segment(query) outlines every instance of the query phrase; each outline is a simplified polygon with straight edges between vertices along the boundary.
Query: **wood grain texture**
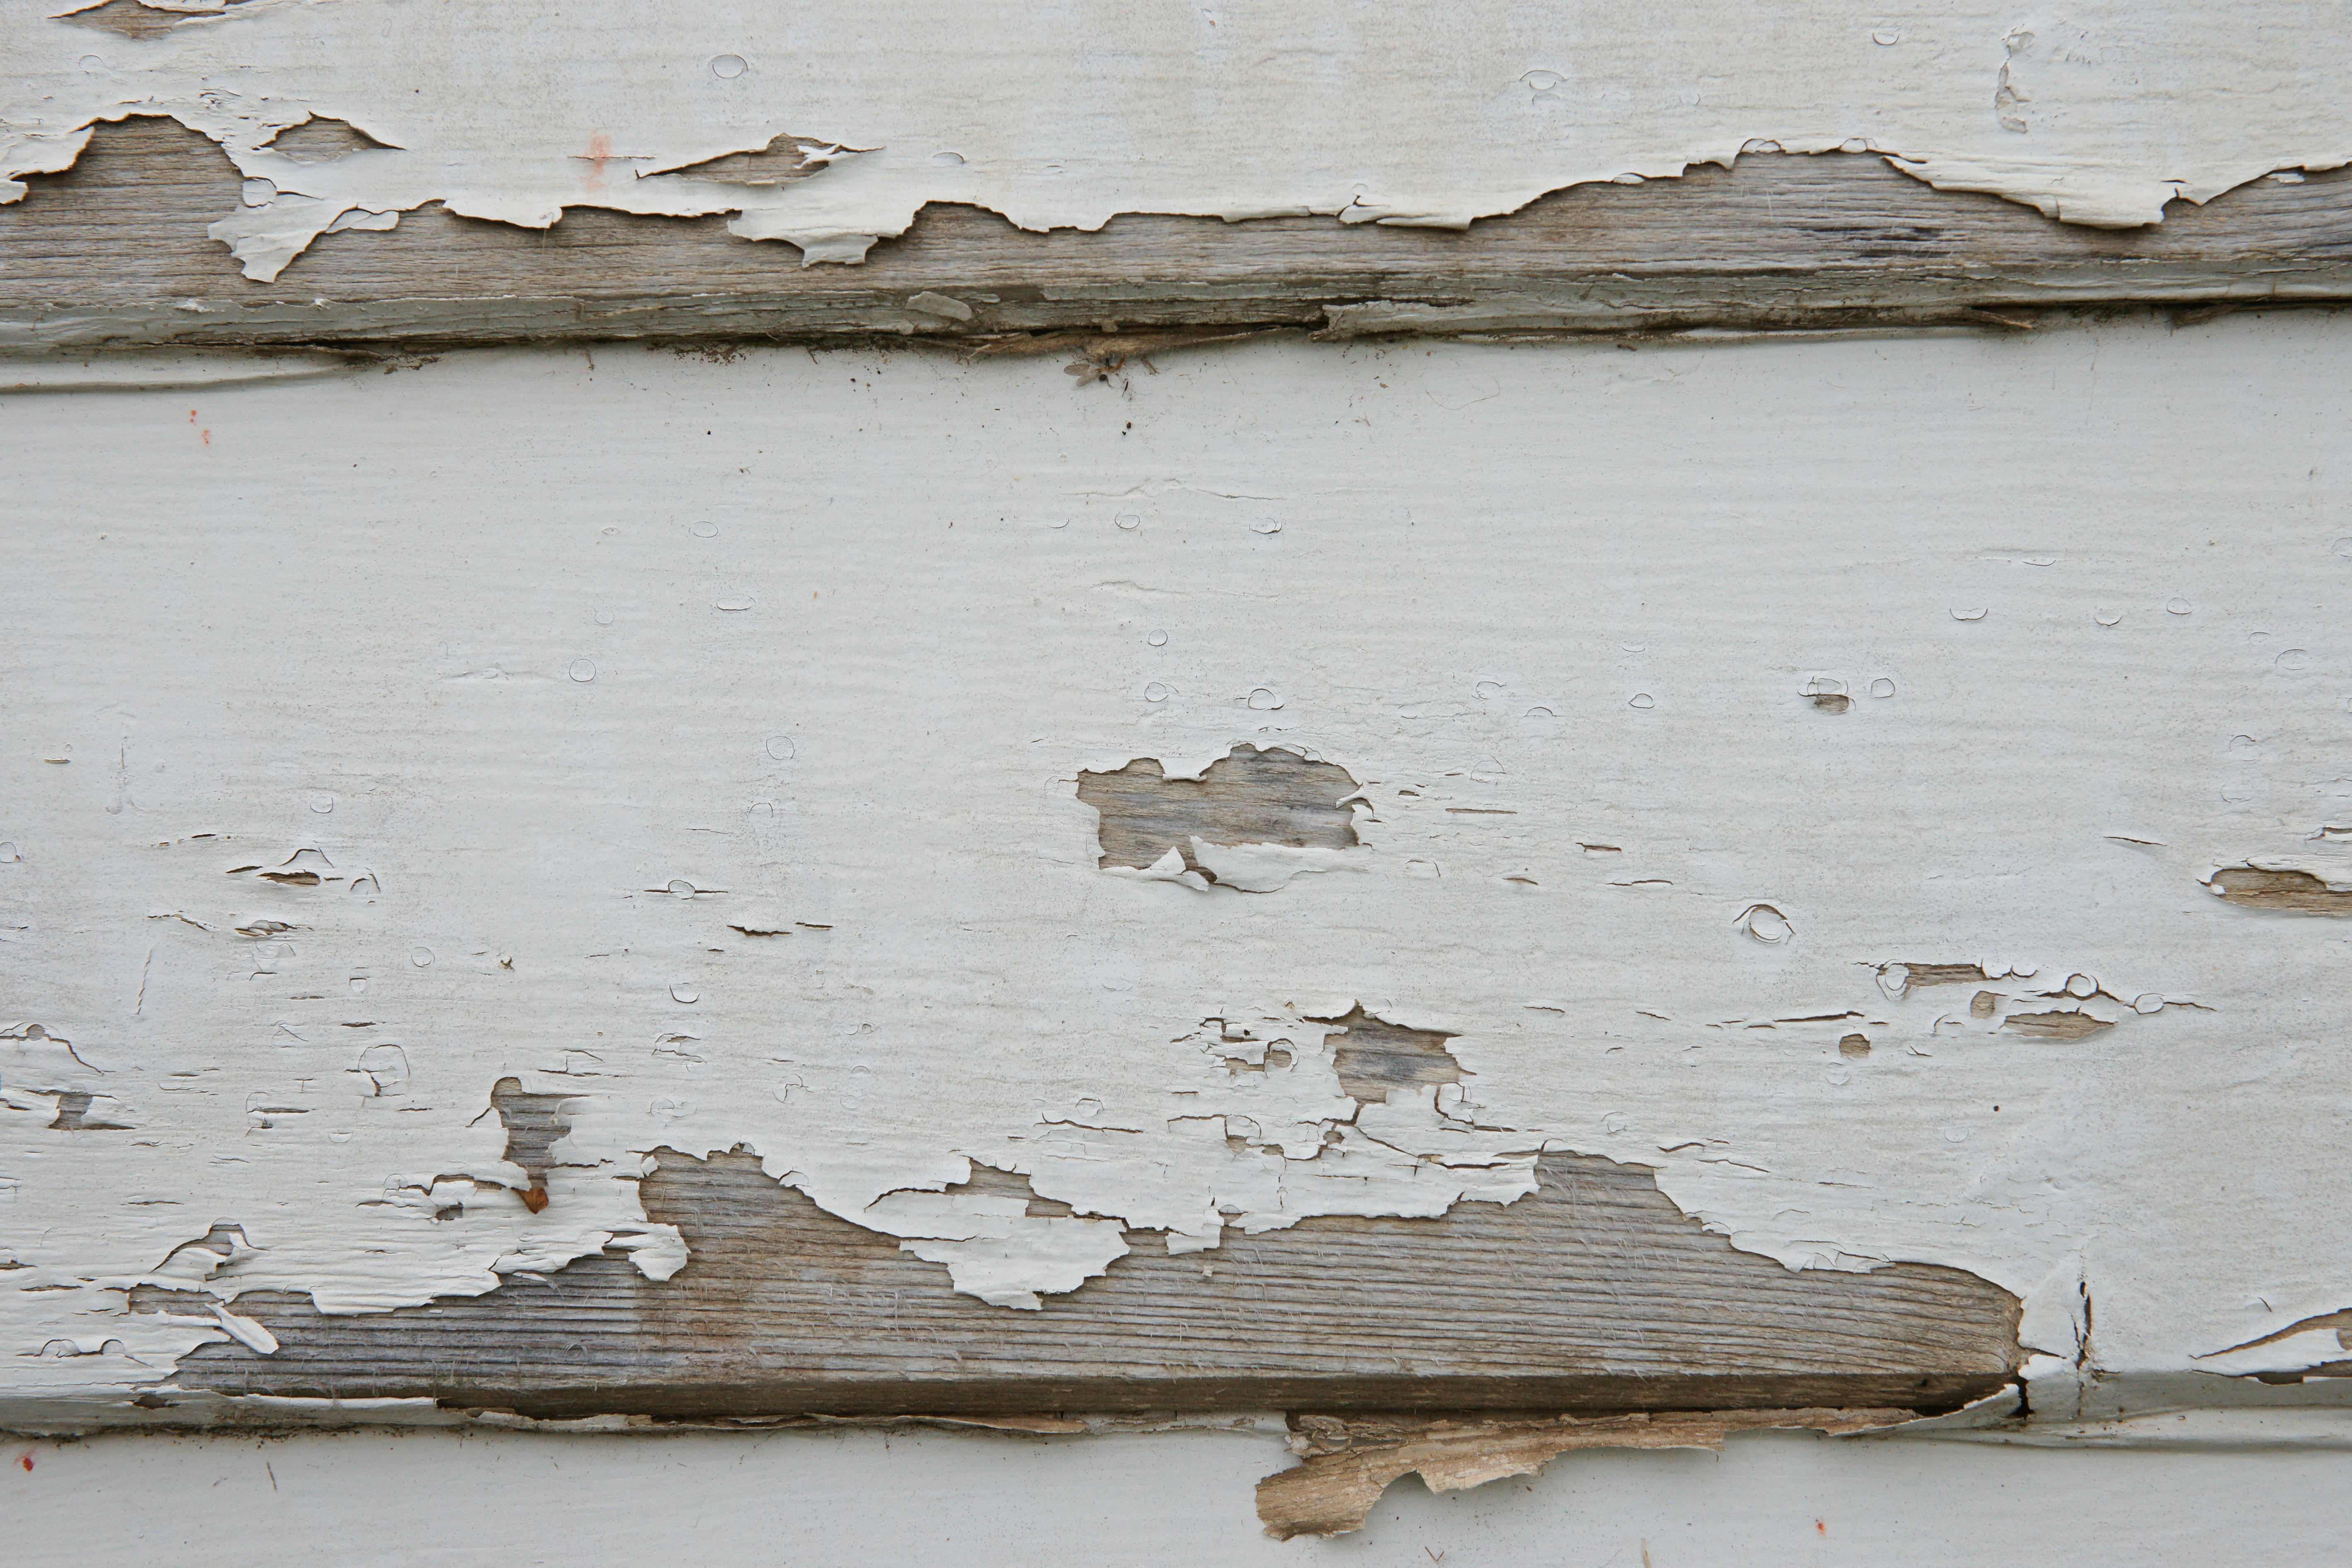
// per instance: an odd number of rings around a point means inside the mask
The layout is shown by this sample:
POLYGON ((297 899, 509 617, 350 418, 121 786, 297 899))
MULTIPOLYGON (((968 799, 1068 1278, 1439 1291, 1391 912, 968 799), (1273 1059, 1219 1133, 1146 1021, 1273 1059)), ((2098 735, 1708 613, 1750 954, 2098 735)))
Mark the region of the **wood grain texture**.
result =
POLYGON ((1745 156, 1732 172, 1706 166, 1672 182, 1577 186, 1461 233, 1290 218, 1238 223, 1136 214, 1094 232, 1026 233, 980 209, 934 206, 859 267, 802 267, 792 246, 730 238, 721 217, 683 221, 577 208, 543 233, 454 217, 436 206, 404 214, 395 231, 326 235, 272 285, 247 282, 205 227, 235 207, 240 182, 210 142, 163 120, 100 126, 78 164, 0 212, 0 348, 21 351, 166 345, 458 344, 524 340, 924 337, 1026 349, 1034 333, 1110 337, 1091 351, 1116 361, 1168 329, 1309 329, 1338 336, 1402 331, 1763 329, 1890 324, 2021 325, 2047 307, 2318 303, 2352 298, 2352 174, 2256 183, 2198 208, 2176 202, 2162 225, 2128 232, 2067 226, 1992 196, 1937 193, 1869 155, 1745 156))
MULTIPOLYGON (((1538 1193, 1509 1206, 1465 1203, 1443 1220, 1318 1218, 1208 1252, 1171 1257, 1150 1232, 1107 1276, 1031 1313, 993 1308, 950 1291, 942 1271, 778 1185, 744 1154, 699 1161, 666 1152, 643 1189, 648 1216, 681 1228, 691 1261, 662 1284, 611 1254, 488 1292, 380 1314, 326 1318, 299 1297, 248 1291, 233 1309, 268 1325, 281 1348, 265 1358, 235 1343, 208 1346, 180 1362, 174 1388, 341 1398, 415 1396, 549 1417, 622 1413, 697 1417, 785 1413, 1201 1410, 1282 1407, 1339 1410, 1510 1409, 1580 1413, 1837 1406, 1940 1411, 1997 1390, 2019 1364, 2016 1299, 1961 1270, 1901 1263, 1869 1273, 1796 1271, 1734 1249, 1678 1212, 1644 1169, 1589 1156, 1547 1155, 1538 1193)), ((161 1311, 175 1293, 141 1287, 138 1309, 161 1311)))

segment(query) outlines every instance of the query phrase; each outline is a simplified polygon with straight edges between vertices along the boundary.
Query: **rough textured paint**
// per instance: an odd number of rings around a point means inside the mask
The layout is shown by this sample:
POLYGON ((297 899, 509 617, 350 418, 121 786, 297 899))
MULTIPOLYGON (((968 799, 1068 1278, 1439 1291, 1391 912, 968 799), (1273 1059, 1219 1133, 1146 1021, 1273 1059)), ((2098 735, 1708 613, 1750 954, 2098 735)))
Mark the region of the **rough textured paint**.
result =
MULTIPOLYGON (((1971 4, 1918 14, 1789 4, 1740 10, 1681 0, 1625 28, 1611 7, 1572 3, 1530 8, 1482 0, 1389 7, 926 4, 776 14, 709 0, 481 5, 462 0, 111 0, 74 9, 58 0, 9 0, 5 33, 14 68, 0 110, 0 200, 24 193, 16 175, 70 167, 98 120, 164 114, 215 140, 247 179, 243 204, 212 225, 254 278, 271 279, 320 234, 385 227, 428 202, 465 215, 543 228, 579 205, 678 216, 729 213, 736 235, 799 246, 806 261, 856 262, 929 203, 976 204, 1028 228, 1097 228, 1121 211, 1248 217, 1328 214, 1345 222, 1463 226, 1575 183, 1664 178, 1754 149, 1874 151, 1938 187, 1996 192, 2071 222, 2118 227, 2157 223, 2172 198, 2200 201, 2274 170, 2332 168, 2352 160, 2352 133, 2311 110, 2352 88, 2352 39, 2338 5, 2301 3, 2232 24, 2199 6, 2101 0, 2057 12, 1971 4)), ((969 302, 925 290, 909 308, 969 320, 969 302)))
POLYGON ((127 1401, 205 1343, 258 1344, 240 1293, 291 1290, 340 1315, 477 1293, 616 1248, 662 1279, 686 1251, 637 1202, 656 1150, 753 1152, 772 1176, 1013 1309, 1118 1267, 1129 1236, 1181 1251, 1329 1214, 1426 1216, 1525 1193, 1547 1148, 1645 1165, 1683 1210, 1792 1269, 1953 1264, 2021 1295, 2033 1413, 2072 1417, 2137 1386, 2174 1403, 2325 1397, 2327 1367, 2352 1291, 2344 1231, 2342 923, 2233 905, 2208 879, 2279 855, 2344 876, 2352 530, 2336 494, 2352 322, 2308 317, 1968 338, 1606 348, 1243 346, 1104 386, 1045 364, 757 350, 721 363, 641 350, 456 356, 410 373, 0 398, 13 559, 0 625, 0 1363, 10 1398, 127 1401), (1254 892, 1110 867, 1081 783, 1147 758, 1196 775, 1244 744, 1328 762, 1357 785, 1348 869, 1254 892), (1349 1038, 1379 1023, 1381 1099, 1360 1092, 1349 1038))

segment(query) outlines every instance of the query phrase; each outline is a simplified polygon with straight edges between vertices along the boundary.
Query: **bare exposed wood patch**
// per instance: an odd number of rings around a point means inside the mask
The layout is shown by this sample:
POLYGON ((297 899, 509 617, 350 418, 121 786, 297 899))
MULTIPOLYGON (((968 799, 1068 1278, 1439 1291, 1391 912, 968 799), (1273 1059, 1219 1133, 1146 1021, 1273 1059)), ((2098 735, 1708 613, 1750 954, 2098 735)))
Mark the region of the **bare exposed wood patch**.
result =
MULTIPOLYGON (((1033 1312, 1010 1312, 950 1291, 941 1270, 777 1185, 748 1154, 699 1161, 666 1152, 642 1190, 649 1217, 680 1227, 690 1260, 670 1281, 655 1283, 614 1252, 486 1293, 383 1314, 327 1318, 299 1295, 248 1291, 234 1308, 274 1333, 280 1349, 265 1358, 237 1344, 212 1344, 182 1360, 173 1384, 231 1392, 346 1397, 403 1396, 551 1416, 620 1412, 669 1416, 1267 1408, 1618 1412, 1828 1406, 1942 1410, 1996 1391, 2019 1364, 2015 1297, 1961 1270, 1902 1263, 1872 1272, 1791 1271, 1705 1231, 1660 1193, 1648 1171, 1590 1156, 1546 1155, 1538 1193, 1507 1206, 1464 1203, 1441 1220, 1324 1217, 1202 1253, 1170 1256, 1149 1232, 1104 1276, 1033 1312)), ((980 1185, 1019 1179, 974 1172, 980 1185)))
POLYGON ((2072 1010, 2054 1010, 2036 1013, 2014 1013, 2004 1019, 2001 1028, 2035 1038, 2069 1041, 2080 1040, 2114 1027, 2113 1023, 2085 1012, 2072 1010))
POLYGON ((531 1186, 521 1193, 522 1201, 535 1213, 544 1208, 549 1201, 545 1189, 545 1174, 557 1165, 551 1145, 569 1134, 570 1123, 562 1109, 570 1095, 526 1092, 518 1078, 507 1077, 494 1084, 489 1100, 509 1134, 503 1158, 530 1172, 531 1186))
POLYGON ((1910 1410, 1845 1408, 1640 1414, 1585 1420, 1565 1416, 1549 1419, 1453 1420, 1308 1416, 1294 1417, 1292 1448, 1306 1458, 1304 1464, 1265 1478, 1257 1487, 1257 1509, 1267 1533, 1278 1539, 1339 1534, 1358 1530, 1389 1483, 1417 1472, 1432 1491, 1459 1490, 1513 1475, 1535 1473, 1564 1451, 1597 1448, 1719 1449, 1727 1435, 1738 1430, 1796 1429, 1844 1433, 1883 1427, 1914 1418, 1910 1410))
POLYGON ((269 149, 302 162, 332 162, 355 152, 383 149, 388 145, 341 120, 317 117, 281 131, 267 143, 269 149))
POLYGON ((1352 810, 1341 801, 1359 791, 1359 782, 1339 765, 1310 760, 1295 750, 1243 744, 1206 768, 1200 779, 1168 779, 1157 759, 1141 758, 1110 773, 1080 772, 1076 797, 1098 814, 1099 866, 1150 867, 1173 848, 1190 868, 1213 879, 1194 859, 1192 840, 1217 845, 1274 844, 1297 848, 1348 849, 1359 844, 1352 810))
MULTIPOLYGON (((1870 155, 1744 156, 1732 172, 1701 167, 1676 180, 1578 186, 1460 233, 1300 218, 1239 222, 1133 214, 1093 233, 1030 234, 974 208, 929 207, 904 237, 875 246, 865 266, 803 267, 792 246, 731 238, 721 217, 681 221, 577 208, 544 233, 462 219, 433 206, 404 214, 395 230, 329 235, 268 286, 248 281, 205 228, 237 205, 237 173, 211 143, 164 120, 100 125, 74 170, 30 179, 31 194, 0 213, 9 267, 0 284, 0 345, 24 350, 169 344, 456 343, 525 339, 924 336, 1016 347, 1033 334, 1097 333, 1114 340, 1163 329, 1306 328, 1341 336, 1387 332, 1650 331, 1943 323, 2014 331, 2042 309, 2135 301, 2205 308, 2352 299, 2352 172, 2314 173, 2297 184, 2260 182, 2198 208, 2176 202, 2164 225, 2128 232, 2069 227, 1993 196, 1934 192, 1870 155), (969 308, 969 319, 911 308, 926 293, 969 308)), ((167 15, 115 0, 82 18, 143 29, 167 15)))
POLYGON ((1898 990, 1907 990, 1912 988, 1983 982, 1989 978, 1978 964, 1936 963, 1896 963, 1881 967, 1881 976, 1895 982, 1898 990))
POLYGON ((1334 1063, 1343 1092, 1360 1102, 1385 1102, 1391 1088, 1459 1082, 1466 1073, 1445 1046, 1452 1037, 1440 1032, 1405 1028, 1370 1014, 1359 1006, 1341 1018, 1314 1020, 1333 1024, 1334 1063))
POLYGON ((2209 885, 2226 902, 2244 907, 2303 914, 2336 915, 2352 915, 2352 890, 2331 888, 2325 880, 2307 873, 2241 867, 2220 870, 2210 880, 2209 885))

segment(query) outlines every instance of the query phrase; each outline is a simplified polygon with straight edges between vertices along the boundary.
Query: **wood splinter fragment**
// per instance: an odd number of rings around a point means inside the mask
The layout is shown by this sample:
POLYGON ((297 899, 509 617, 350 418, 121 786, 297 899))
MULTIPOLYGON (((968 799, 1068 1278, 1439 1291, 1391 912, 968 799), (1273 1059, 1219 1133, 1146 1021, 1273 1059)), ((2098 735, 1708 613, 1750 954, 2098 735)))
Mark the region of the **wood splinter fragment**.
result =
POLYGON ((1303 1464, 1263 1479, 1257 1488, 1258 1513, 1268 1535, 1285 1540, 1300 1535, 1328 1536, 1358 1530, 1390 1482, 1416 1471, 1432 1491, 1463 1490, 1505 1477, 1535 1473, 1563 1451, 1587 1448, 1720 1448, 1726 1436, 1735 1430, 1803 1429, 1839 1435, 1894 1426, 1917 1418, 1915 1411, 1890 1408, 1811 1409, 1662 1413, 1582 1419, 1567 1416, 1547 1420, 1447 1420, 1312 1416, 1294 1417, 1291 1447, 1305 1457, 1303 1464))

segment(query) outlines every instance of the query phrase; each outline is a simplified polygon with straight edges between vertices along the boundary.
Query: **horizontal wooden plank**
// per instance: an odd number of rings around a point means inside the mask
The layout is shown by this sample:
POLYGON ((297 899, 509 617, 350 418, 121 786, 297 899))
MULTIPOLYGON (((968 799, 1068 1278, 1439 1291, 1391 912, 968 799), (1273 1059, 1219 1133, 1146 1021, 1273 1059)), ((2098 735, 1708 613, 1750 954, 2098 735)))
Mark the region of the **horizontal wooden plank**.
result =
MULTIPOLYGON (((892 1239, 829 1215, 740 1154, 700 1161, 666 1152, 642 1188, 648 1217, 680 1228, 691 1260, 672 1280, 655 1283, 616 1252, 474 1296, 377 1314, 323 1316, 303 1296, 248 1291, 231 1304, 277 1336, 273 1355, 229 1342, 196 1350, 146 1405, 170 1404, 173 1389, 350 1399, 404 1396, 552 1418, 626 1412, 694 1417, 793 1413, 1503 1408, 1582 1413, 1851 1406, 1938 1412, 1998 1390, 2019 1365, 2016 1298, 1962 1270, 1902 1263, 1866 1273, 1790 1270, 1707 1233, 1660 1193, 1648 1171, 1598 1157, 1554 1155, 1540 1163, 1538 1192, 1510 1205, 1466 1203, 1441 1220, 1322 1217, 1202 1253, 1171 1255, 1147 1231, 1107 1275, 1033 1312, 1010 1312, 950 1291, 942 1270, 900 1250, 892 1239)), ((1026 1180, 976 1167, 974 1191, 1028 1192, 1026 1180)), ((180 1293, 143 1286, 135 1308, 166 1311, 180 1293)))
POLYGON ((1105 361, 1151 346, 1156 331, 1296 328, 1328 333, 1765 329, 1903 324, 2013 325, 2053 307, 2314 303, 2352 298, 2352 173, 2256 182, 2200 208, 2176 202, 2163 225, 2126 232, 2065 225, 1993 196, 1936 192, 1870 155, 1746 155, 1732 171, 1701 166, 1677 181, 1577 186, 1462 232, 1305 220, 1222 221, 1132 214, 1095 233, 1025 233, 984 210, 936 206, 859 266, 802 267, 792 246, 730 238, 720 217, 688 221, 575 208, 545 232, 457 218, 435 206, 403 214, 396 230, 325 235, 271 285, 248 282, 205 228, 237 204, 236 172, 209 141, 164 120, 140 119, 99 128, 77 165, 0 212, 0 348, 20 352, 158 345, 455 344, 535 339, 924 336, 999 350, 1077 345, 1105 361))

